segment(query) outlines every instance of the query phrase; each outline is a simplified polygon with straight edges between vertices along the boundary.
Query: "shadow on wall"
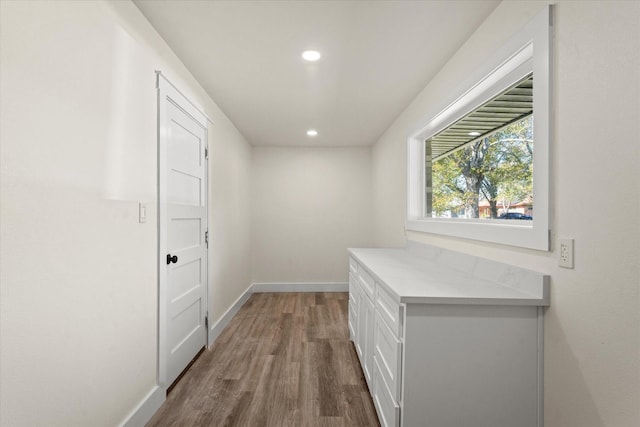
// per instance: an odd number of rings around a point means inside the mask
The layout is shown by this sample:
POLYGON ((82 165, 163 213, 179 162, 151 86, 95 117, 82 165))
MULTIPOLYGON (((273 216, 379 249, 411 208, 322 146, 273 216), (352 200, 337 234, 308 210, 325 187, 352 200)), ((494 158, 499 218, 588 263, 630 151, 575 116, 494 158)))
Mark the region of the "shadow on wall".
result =
MULTIPOLYGON (((153 59, 145 57, 145 51, 132 36, 119 26, 113 29, 113 46, 110 89, 109 124, 106 134, 106 148, 104 158, 104 184, 103 195, 105 199, 129 201, 154 200, 156 196, 155 170, 141 169, 143 165, 149 165, 148 159, 157 156, 155 152, 156 143, 155 136, 156 123, 154 114, 156 109, 155 73, 149 66, 153 59), (146 70, 146 73, 133 72, 132 70, 146 70)), ((155 166, 155 161, 150 164, 155 166)))
POLYGON ((576 356, 561 326, 560 320, 556 315, 552 299, 552 305, 545 311, 545 355, 544 368, 545 372, 544 387, 544 425, 550 427, 607 427, 598 412, 592 395, 582 373, 580 358, 576 356))

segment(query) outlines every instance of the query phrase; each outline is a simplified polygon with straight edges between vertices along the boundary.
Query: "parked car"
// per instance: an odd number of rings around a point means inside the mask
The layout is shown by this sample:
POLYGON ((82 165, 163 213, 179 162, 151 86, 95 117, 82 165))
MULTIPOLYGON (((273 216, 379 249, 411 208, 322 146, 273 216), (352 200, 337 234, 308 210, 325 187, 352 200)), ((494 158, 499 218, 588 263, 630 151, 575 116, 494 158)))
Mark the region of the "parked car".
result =
POLYGON ((501 219, 510 219, 529 220, 533 220, 532 216, 529 216, 519 212, 505 212, 507 213, 503 213, 498 217, 501 219))

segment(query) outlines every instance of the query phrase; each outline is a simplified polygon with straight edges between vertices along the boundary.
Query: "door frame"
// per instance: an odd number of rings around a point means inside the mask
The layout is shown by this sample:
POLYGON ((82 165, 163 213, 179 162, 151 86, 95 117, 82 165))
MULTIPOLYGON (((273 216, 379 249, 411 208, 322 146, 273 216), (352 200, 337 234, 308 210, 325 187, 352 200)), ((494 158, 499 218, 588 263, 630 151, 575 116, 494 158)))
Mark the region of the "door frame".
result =
MULTIPOLYGON (((157 257, 158 291, 157 310, 157 338, 158 342, 157 351, 157 384, 165 391, 172 384, 167 384, 167 356, 168 352, 166 300, 167 296, 167 272, 166 268, 167 238, 166 232, 167 226, 166 200, 167 195, 164 171, 167 167, 166 156, 166 145, 168 134, 166 127, 166 121, 168 117, 167 102, 171 103, 193 119, 204 128, 206 141, 205 150, 205 172, 204 176, 206 203, 205 209, 207 218, 207 234, 210 220, 209 203, 208 123, 213 123, 206 115, 175 86, 167 78, 161 71, 156 71, 157 107, 157 223, 158 248, 157 257)), ((205 338, 205 348, 209 347, 210 326, 208 320, 208 315, 212 308, 209 296, 209 252, 207 243, 206 270, 204 296, 206 301, 205 324, 206 333, 205 338)))

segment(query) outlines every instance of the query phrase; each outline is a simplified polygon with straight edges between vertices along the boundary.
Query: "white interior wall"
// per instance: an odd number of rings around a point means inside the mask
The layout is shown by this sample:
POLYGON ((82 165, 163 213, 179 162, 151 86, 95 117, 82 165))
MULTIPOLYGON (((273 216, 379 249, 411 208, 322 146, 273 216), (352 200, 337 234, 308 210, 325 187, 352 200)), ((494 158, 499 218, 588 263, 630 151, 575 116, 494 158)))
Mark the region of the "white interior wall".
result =
POLYGON ((253 281, 263 283, 316 283, 337 282, 346 283, 348 279, 347 248, 368 246, 372 243, 371 232, 371 151, 369 147, 360 148, 300 147, 253 147, 252 163, 252 263, 253 281))
POLYGON ((209 148, 209 296, 213 311, 209 313, 209 326, 215 325, 232 305, 251 285, 250 253, 251 193, 251 148, 231 122, 219 110, 213 125, 209 127, 210 137, 209 148))
POLYGON ((210 193, 212 250, 210 260, 214 310, 212 321, 219 317, 250 284, 249 260, 250 147, 131 2, 75 1, 2 1, 0 5, 1 123, 1 287, 0 426, 92 426, 120 424, 155 385, 157 352, 156 125, 155 70, 161 70, 199 106, 214 120, 209 133, 211 180, 210 193), (148 202, 148 218, 145 224, 138 224, 138 201, 148 202))
MULTIPOLYGON (((113 425, 121 421, 155 383, 156 317, 155 162, 156 157, 154 69, 163 69, 216 123, 210 130, 212 250, 210 260, 215 321, 251 282, 248 260, 253 259, 254 281, 346 281, 346 246, 395 246, 404 244, 406 135, 421 124, 427 113, 470 68, 539 9, 539 2, 504 2, 375 145, 371 159, 365 151, 337 154, 330 149, 251 149, 134 7, 127 2, 1 2, 0 6, 1 176, 0 284, 1 290, 0 425, 113 425), (137 201, 150 202, 148 223, 137 224, 137 201), (280 194, 277 184, 292 179, 310 181, 306 191, 301 184, 280 194), (276 237, 275 260, 269 258, 270 235, 276 237), (370 241, 371 221, 375 223, 376 241, 370 241), (285 208, 282 218, 272 214, 285 208)), ((628 131, 638 127, 638 3, 562 2, 557 6, 554 175, 556 212, 554 234, 576 238, 576 270, 558 269, 555 252, 543 253, 410 232, 409 238, 538 270, 552 275, 552 305, 546 314, 546 426, 636 426, 639 422, 639 320, 638 271, 640 232, 637 219, 639 181, 637 132, 628 131)))
POLYGON ((402 246, 406 238, 525 267, 551 275, 551 306, 545 313, 545 427, 640 426, 640 342, 640 224, 638 220, 640 185, 638 126, 640 115, 640 2, 562 1, 555 6, 554 134, 552 169, 553 202, 555 206, 552 251, 541 252, 414 232, 404 233, 406 194, 406 137, 421 125, 450 94, 451 88, 465 81, 466 72, 498 46, 541 8, 542 2, 503 2, 375 144, 372 156, 376 244, 382 246, 402 246), (559 236, 575 238, 575 270, 560 269, 557 265, 556 241, 559 236))

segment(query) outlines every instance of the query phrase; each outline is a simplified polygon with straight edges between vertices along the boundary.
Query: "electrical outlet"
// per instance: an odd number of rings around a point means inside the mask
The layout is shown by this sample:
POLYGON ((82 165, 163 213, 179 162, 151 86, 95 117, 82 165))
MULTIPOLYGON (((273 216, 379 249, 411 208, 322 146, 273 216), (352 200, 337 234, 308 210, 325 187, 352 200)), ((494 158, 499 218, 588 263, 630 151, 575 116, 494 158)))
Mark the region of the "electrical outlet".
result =
POLYGON ((561 267, 573 269, 574 267, 574 240, 569 238, 559 239, 559 258, 558 265, 561 267))

